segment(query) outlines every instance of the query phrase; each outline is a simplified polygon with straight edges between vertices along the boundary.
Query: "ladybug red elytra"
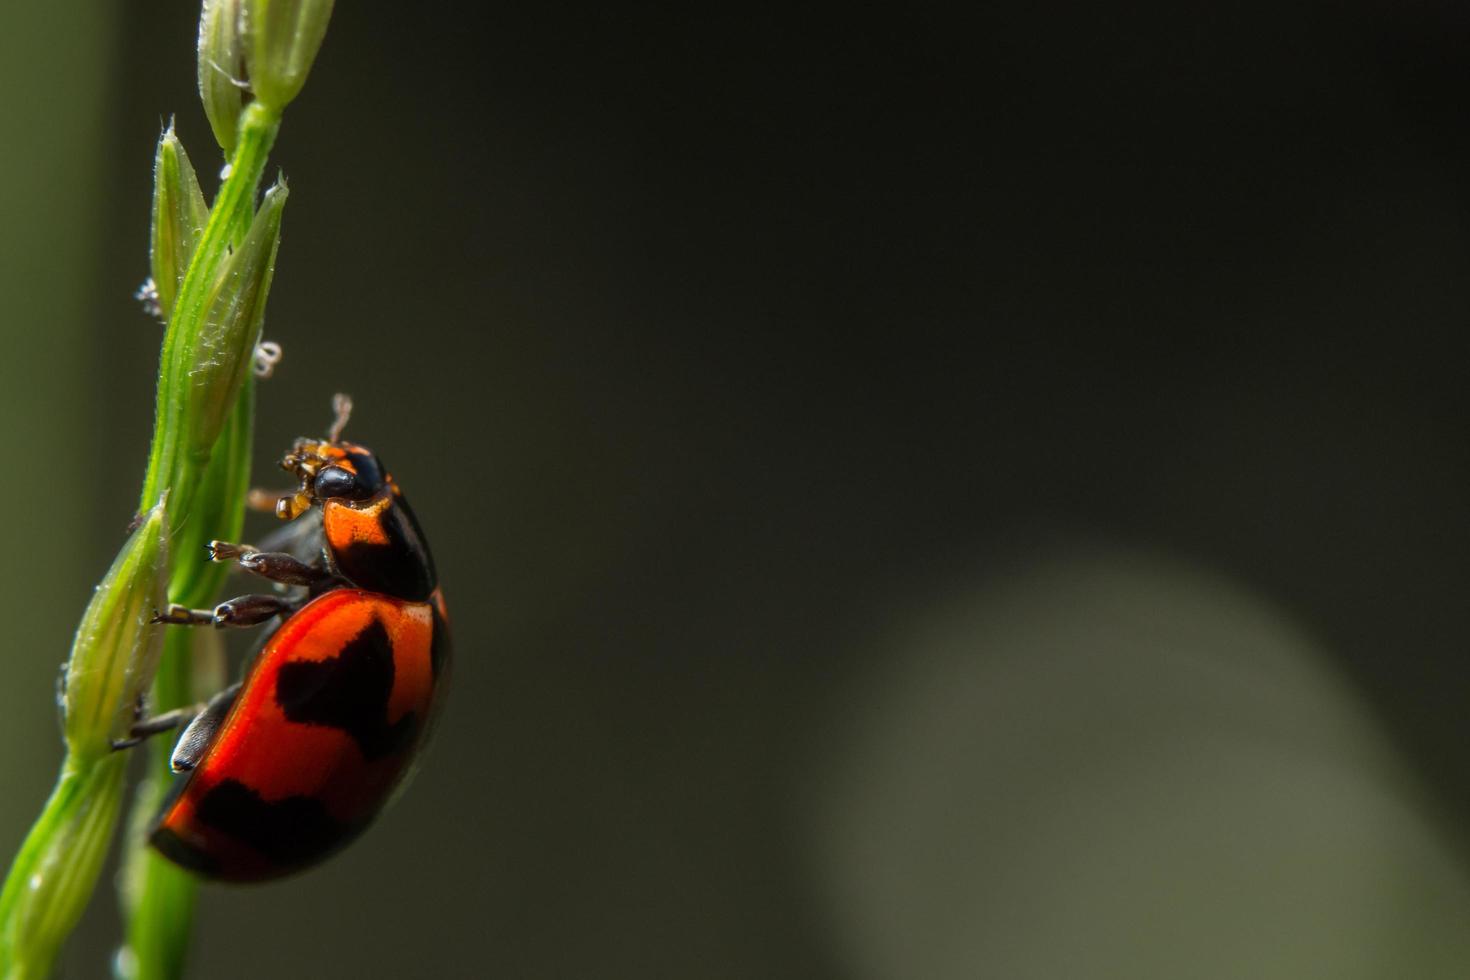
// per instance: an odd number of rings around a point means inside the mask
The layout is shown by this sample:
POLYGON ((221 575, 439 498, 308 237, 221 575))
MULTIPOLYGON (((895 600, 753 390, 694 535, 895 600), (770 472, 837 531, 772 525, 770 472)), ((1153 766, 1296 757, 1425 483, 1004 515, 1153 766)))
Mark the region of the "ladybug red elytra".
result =
POLYGON ((170 761, 182 773, 151 828, 150 841, 165 857, 208 878, 257 882, 310 867, 349 843, 374 819, 408 769, 445 687, 449 641, 445 608, 424 534, 392 476, 369 449, 340 439, 351 402, 339 394, 336 420, 326 441, 300 439, 281 464, 300 479, 299 491, 268 499, 281 519, 319 519, 320 557, 309 561, 292 554, 212 541, 210 559, 231 562, 276 583, 305 589, 305 599, 285 594, 240 596, 206 611, 173 606, 156 621, 181 625, 250 626, 285 617, 254 658, 243 680, 205 704, 140 721, 119 748, 188 721, 170 761))

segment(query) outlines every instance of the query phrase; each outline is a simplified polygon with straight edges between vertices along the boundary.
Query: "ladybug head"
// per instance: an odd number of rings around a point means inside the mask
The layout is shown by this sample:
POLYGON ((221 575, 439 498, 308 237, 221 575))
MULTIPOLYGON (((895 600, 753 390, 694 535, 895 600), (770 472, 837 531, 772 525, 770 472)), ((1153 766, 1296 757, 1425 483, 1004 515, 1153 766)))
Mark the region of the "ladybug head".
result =
POLYGON ((370 500, 393 481, 375 454, 362 445, 341 441, 340 436, 351 409, 351 399, 340 394, 333 399, 336 417, 326 440, 299 439, 281 461, 281 467, 300 479, 300 489, 295 493, 277 500, 276 515, 283 519, 292 519, 309 509, 312 504, 328 500, 337 500, 350 504, 370 500))

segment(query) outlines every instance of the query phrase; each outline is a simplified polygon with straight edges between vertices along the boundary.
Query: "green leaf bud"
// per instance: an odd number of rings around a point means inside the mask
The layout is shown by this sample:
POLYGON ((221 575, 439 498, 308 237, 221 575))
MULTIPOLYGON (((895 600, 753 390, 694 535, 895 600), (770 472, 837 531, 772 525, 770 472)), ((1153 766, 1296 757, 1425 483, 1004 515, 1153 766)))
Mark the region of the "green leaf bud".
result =
POLYGON ((171 123, 159 141, 155 159, 150 258, 152 280, 158 312, 166 321, 171 314, 178 290, 199 238, 208 219, 208 208, 193 167, 171 123))
POLYGON ((151 620, 167 603, 167 525, 162 504, 150 511, 130 536, 89 603, 76 634, 67 668, 63 693, 64 733, 71 759, 83 763, 111 754, 113 739, 126 737, 140 699, 151 683, 161 649, 162 629, 151 620))
POLYGON ((258 101, 279 113, 297 96, 308 75, 326 31, 333 5, 332 0, 243 0, 244 30, 246 37, 246 57, 251 85, 258 101))
POLYGON ((238 137, 239 118, 244 104, 243 77, 245 52, 241 31, 241 0, 203 0, 198 39, 198 86, 204 108, 217 142, 227 157, 233 153, 238 137))

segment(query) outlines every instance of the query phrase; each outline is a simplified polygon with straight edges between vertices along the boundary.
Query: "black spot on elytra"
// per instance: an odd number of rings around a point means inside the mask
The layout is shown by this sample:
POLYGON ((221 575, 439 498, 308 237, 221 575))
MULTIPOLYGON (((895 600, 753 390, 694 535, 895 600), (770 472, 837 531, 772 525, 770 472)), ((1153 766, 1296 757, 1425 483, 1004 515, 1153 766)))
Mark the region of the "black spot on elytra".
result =
POLYGON ((290 722, 335 727, 351 735, 368 759, 377 759, 404 748, 413 735, 418 721, 411 711, 390 726, 387 720, 387 708, 395 676, 393 643, 376 615, 358 635, 346 643, 337 657, 321 661, 289 661, 279 669, 274 697, 290 722))
MULTIPOLYGON (((324 857, 347 842, 352 835, 351 830, 332 818, 319 800, 306 796, 293 796, 269 803, 240 781, 225 779, 209 790, 199 802, 196 812, 199 821, 236 838, 270 859, 283 865, 298 866, 324 857)), ((169 858, 185 863, 168 850, 155 834, 154 842, 169 858)))

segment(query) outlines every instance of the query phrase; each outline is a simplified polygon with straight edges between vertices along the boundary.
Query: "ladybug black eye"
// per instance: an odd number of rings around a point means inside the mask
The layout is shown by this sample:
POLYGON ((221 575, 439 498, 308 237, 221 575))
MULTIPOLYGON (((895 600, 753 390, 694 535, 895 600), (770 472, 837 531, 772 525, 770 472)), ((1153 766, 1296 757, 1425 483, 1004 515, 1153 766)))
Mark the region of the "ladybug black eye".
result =
POLYGON ((343 468, 335 466, 329 466, 322 469, 315 478, 313 486, 314 495, 319 499, 342 498, 359 498, 365 495, 365 490, 354 474, 343 468))

